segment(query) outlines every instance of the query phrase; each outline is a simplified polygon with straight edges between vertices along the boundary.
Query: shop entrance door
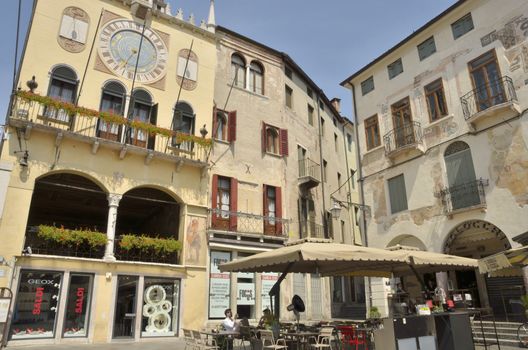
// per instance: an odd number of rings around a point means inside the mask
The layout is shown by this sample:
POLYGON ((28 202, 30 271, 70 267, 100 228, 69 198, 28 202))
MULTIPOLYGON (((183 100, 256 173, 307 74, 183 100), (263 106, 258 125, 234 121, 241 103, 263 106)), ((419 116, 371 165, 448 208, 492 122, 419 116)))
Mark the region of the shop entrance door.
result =
POLYGON ((136 315, 136 305, 138 281, 138 276, 118 276, 116 303, 114 317, 113 338, 133 338, 134 334, 136 315))

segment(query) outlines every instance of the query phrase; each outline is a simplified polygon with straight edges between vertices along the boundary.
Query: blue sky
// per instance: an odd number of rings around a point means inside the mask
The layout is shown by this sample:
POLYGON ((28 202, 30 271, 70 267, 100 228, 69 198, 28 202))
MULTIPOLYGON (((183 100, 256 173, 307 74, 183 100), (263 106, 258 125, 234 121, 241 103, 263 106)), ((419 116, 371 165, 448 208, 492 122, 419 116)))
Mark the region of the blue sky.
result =
MULTIPOLYGON (((273 48, 288 53, 325 92, 329 98, 337 97, 342 99, 342 113, 351 117, 351 94, 339 85, 340 82, 387 50, 457 1, 455 0, 336 0, 326 1, 304 0, 216 0, 216 23, 221 25, 273 48)), ((0 120, 4 119, 12 82, 18 0, 2 0, 4 17, 0 24, 0 35, 3 53, 0 57, 0 120)), ((177 8, 183 8, 185 19, 193 12, 197 22, 208 17, 209 0, 169 0, 174 14, 177 8)), ((21 51, 30 15, 33 0, 22 0, 22 16, 20 46, 21 51)))

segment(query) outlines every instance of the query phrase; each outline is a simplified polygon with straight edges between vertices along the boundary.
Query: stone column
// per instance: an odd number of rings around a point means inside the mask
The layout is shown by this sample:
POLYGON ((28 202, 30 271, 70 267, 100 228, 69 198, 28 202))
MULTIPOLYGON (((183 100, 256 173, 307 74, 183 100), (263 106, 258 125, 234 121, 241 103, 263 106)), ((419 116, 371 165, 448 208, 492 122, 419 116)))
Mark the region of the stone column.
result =
POLYGON ((246 67, 246 74, 245 85, 245 89, 248 90, 250 89, 249 81, 250 77, 250 67, 249 63, 246 67))
POLYGON ((116 259, 114 255, 114 248, 115 232, 117 215, 117 211, 119 204, 120 199, 121 201, 122 196, 117 194, 108 194, 107 198, 109 203, 109 207, 107 225, 107 238, 108 240, 106 245, 105 254, 103 259, 106 261, 115 261, 116 259))

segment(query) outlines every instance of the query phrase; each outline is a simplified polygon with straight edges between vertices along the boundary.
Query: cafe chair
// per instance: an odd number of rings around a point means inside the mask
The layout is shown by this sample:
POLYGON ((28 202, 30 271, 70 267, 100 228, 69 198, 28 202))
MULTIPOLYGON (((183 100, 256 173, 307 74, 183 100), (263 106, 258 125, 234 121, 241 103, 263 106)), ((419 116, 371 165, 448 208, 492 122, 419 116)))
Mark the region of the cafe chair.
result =
POLYGON ((195 342, 195 347, 199 350, 219 350, 219 348, 216 343, 216 339, 212 339, 210 344, 207 342, 207 338, 204 338, 200 332, 195 330, 190 331, 192 332, 193 338, 195 342))
POLYGON ((245 349, 246 349, 245 345, 245 341, 250 343, 251 350, 253 348, 254 343, 257 339, 256 333, 254 331, 251 326, 241 325, 240 324, 239 330, 239 334, 235 339, 239 340, 240 341, 239 345, 245 349))
POLYGON ((196 347, 195 341, 192 334, 191 330, 187 329, 183 329, 184 339, 185 343, 185 347, 184 350, 193 349, 196 347))
POLYGON ((352 346, 355 345, 355 350, 359 350, 359 345, 363 345, 364 350, 368 350, 368 346, 366 332, 362 330, 358 331, 355 326, 341 326, 337 328, 341 334, 341 341, 343 345, 348 344, 352 350, 352 346))
POLYGON ((287 347, 285 339, 281 338, 280 338, 275 341, 273 334, 271 330, 260 330, 261 339, 262 343, 262 348, 265 349, 271 349, 275 350, 286 349, 289 347, 287 347))
POLYGON ((310 337, 309 342, 310 348, 317 349, 326 349, 326 348, 331 350, 331 343, 332 341, 334 328, 332 327, 322 327, 318 336, 316 337, 314 336, 310 337))

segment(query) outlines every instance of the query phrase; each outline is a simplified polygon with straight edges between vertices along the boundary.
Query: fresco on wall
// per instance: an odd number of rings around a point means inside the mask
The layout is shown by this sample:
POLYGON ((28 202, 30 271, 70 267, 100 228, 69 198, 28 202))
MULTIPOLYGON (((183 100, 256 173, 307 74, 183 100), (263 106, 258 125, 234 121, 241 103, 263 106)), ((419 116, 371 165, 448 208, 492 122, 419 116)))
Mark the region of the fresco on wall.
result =
POLYGON ((185 262, 189 265, 205 266, 206 262, 207 243, 206 240, 206 219, 202 217, 189 216, 189 219, 185 235, 185 262))

